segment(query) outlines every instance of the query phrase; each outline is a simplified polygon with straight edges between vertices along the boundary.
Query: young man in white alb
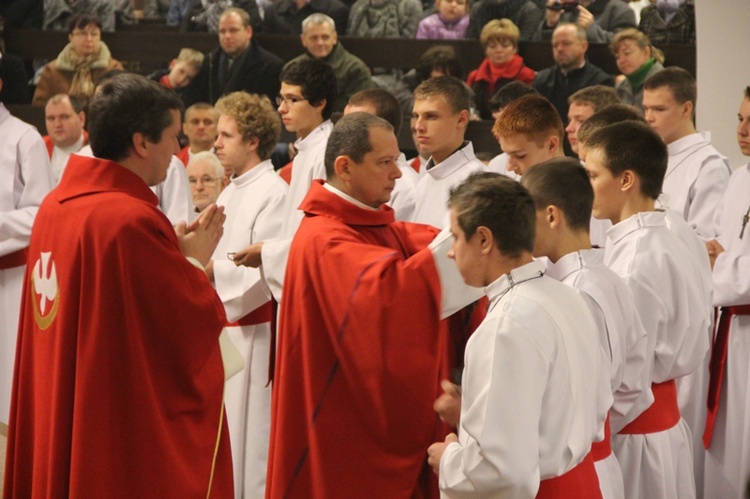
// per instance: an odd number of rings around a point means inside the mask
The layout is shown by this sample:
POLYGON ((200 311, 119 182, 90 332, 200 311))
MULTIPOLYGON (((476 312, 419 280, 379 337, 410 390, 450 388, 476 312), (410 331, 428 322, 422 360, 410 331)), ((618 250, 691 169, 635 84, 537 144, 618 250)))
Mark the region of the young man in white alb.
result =
POLYGON ((543 264, 533 259, 535 211, 533 199, 521 185, 506 177, 491 172, 472 176, 450 194, 451 231, 455 237, 450 253, 467 285, 484 288, 490 302, 487 316, 467 344, 458 433, 430 446, 428 462, 439 476, 442 497, 492 497, 585 498, 602 497, 590 449, 604 421, 598 407, 599 380, 607 377, 595 325, 585 302, 573 289, 545 275, 543 264))
MULTIPOLYGON (((713 302, 721 311, 711 358, 711 376, 709 387, 707 426, 703 437, 706 448, 705 465, 705 497, 740 498, 746 497, 750 475, 750 442, 747 437, 750 427, 750 413, 746 409, 750 395, 750 381, 748 363, 750 356, 750 283, 750 230, 748 226, 750 218, 750 164, 736 169, 717 211, 717 239, 707 243, 713 266, 713 302)), ((737 138, 742 154, 750 157, 750 87, 747 87, 738 114, 737 138)))
POLYGON ((237 91, 219 99, 215 107, 219 113, 216 153, 223 165, 234 172, 232 180, 219 196, 217 204, 225 207, 226 219, 223 235, 206 270, 214 282, 227 314, 227 331, 229 338, 243 357, 245 367, 225 383, 225 402, 233 459, 236 497, 264 497, 269 442, 271 387, 269 382, 269 361, 272 341, 271 324, 274 312, 270 292, 257 269, 235 266, 231 254, 253 243, 278 237, 283 223, 283 210, 288 190, 286 183, 275 173, 269 158, 280 135, 280 120, 268 98, 237 91))
POLYGON ((596 130, 585 142, 585 164, 594 192, 593 215, 613 221, 613 227, 608 231, 604 262, 625 280, 632 291, 640 318, 648 335, 648 353, 653 356, 651 387, 655 401, 650 407, 612 438, 613 449, 622 467, 627 498, 695 498, 695 489, 690 429, 680 415, 675 379, 690 374, 700 365, 708 346, 706 331, 709 322, 698 264, 689 256, 687 246, 666 226, 666 213, 655 207, 667 165, 666 145, 646 124, 626 120, 596 130))
POLYGON ((333 127, 330 119, 337 96, 336 81, 333 71, 328 65, 315 59, 299 59, 286 65, 280 74, 281 84, 280 94, 277 98, 278 109, 284 126, 288 131, 296 133, 297 139, 293 144, 297 152, 292 162, 291 180, 282 235, 286 238, 290 238, 294 235, 303 215, 298 206, 304 198, 314 180, 326 178, 324 156, 327 141, 333 127))
POLYGON ((469 88, 460 80, 450 75, 427 79, 414 90, 413 120, 416 138, 421 155, 431 157, 423 167, 425 171, 416 187, 416 208, 413 222, 429 224, 439 228, 447 226, 448 220, 447 202, 450 189, 459 184, 472 173, 488 171, 486 166, 475 157, 472 143, 464 138, 470 115, 471 97, 469 88))
POLYGON ((669 160, 663 186, 664 203, 680 214, 704 241, 715 238, 714 215, 732 172, 727 159, 712 146, 709 133, 697 131, 693 122, 697 92, 695 79, 686 70, 672 66, 650 76, 644 85, 643 109, 646 121, 667 144, 669 155, 669 160))
POLYGON ((594 443, 592 451, 604 499, 625 497, 621 468, 611 449, 610 434, 618 432, 654 402, 650 387, 651 356, 647 355, 647 335, 637 313, 632 293, 623 280, 603 263, 604 248, 592 248, 589 233, 593 193, 587 174, 578 161, 572 158, 560 158, 544 162, 529 169, 522 179, 522 184, 528 189, 535 201, 537 222, 534 255, 548 257, 547 274, 576 289, 589 307, 599 334, 599 340, 610 372, 600 398, 609 414, 604 440, 594 443))

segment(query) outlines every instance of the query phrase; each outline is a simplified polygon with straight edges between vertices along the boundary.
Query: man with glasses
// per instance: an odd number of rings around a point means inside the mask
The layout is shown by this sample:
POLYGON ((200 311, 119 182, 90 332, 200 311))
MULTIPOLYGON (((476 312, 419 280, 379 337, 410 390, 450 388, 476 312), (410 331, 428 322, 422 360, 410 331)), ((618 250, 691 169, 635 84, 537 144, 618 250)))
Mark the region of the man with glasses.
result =
POLYGON ((293 161, 289 195, 287 203, 283 234, 289 238, 293 236, 302 218, 302 212, 297 208, 308 191, 313 180, 326 179, 324 156, 327 141, 333 127, 330 119, 337 96, 337 83, 332 69, 326 63, 313 59, 301 59, 288 64, 281 73, 281 91, 276 100, 283 124, 288 131, 296 133, 297 139, 294 144, 297 153, 293 161))
POLYGON ((202 151, 192 156, 190 161, 187 166, 187 171, 188 181, 196 214, 201 212, 209 205, 216 202, 221 192, 226 186, 228 182, 228 177, 225 173, 225 170, 217 156, 213 152, 207 151, 202 151))
POLYGON ((288 186, 274 171, 270 158, 281 131, 279 116, 267 97, 235 92, 219 99, 215 107, 219 113, 218 134, 215 144, 216 154, 224 167, 233 172, 232 180, 216 201, 225 208, 227 216, 223 234, 206 272, 213 281, 226 311, 228 336, 243 358, 245 367, 225 383, 225 404, 234 465, 235 497, 264 497, 270 418, 271 388, 269 384, 269 362, 272 339, 270 322, 274 314, 270 291, 258 269, 235 266, 232 254, 251 244, 280 237, 288 186))

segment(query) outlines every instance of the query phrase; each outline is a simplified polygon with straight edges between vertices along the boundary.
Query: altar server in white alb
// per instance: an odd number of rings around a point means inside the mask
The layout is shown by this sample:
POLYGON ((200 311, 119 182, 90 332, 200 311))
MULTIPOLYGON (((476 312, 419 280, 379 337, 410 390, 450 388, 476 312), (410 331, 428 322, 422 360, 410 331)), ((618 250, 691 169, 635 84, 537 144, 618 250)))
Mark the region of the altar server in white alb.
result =
MULTIPOLYGON (((713 265, 713 304, 720 308, 721 313, 711 356, 711 376, 709 388, 707 425, 703 437, 707 451, 705 461, 705 497, 740 498, 746 497, 750 476, 750 413, 747 408, 750 397, 750 226, 750 164, 738 168, 734 173, 717 212, 717 239, 706 243, 713 265)), ((737 138, 743 154, 750 157, 750 87, 747 87, 738 114, 737 138)))
MULTIPOLYGON (((676 379, 678 403, 681 415, 691 430, 696 491, 699 498, 703 489, 703 471, 704 451, 701 438, 705 424, 706 410, 706 398, 708 383, 708 350, 701 364, 690 374, 676 379)), ((704 333, 711 342, 713 309, 711 305, 711 271, 708 256, 705 250, 705 243, 679 212, 664 205, 667 197, 663 192, 655 202, 655 209, 665 212, 665 224, 687 247, 688 254, 693 260, 699 271, 694 277, 700 284, 704 297, 702 301, 709 326, 704 333)), ((587 139, 594 131, 609 125, 628 120, 632 120, 645 123, 644 119, 639 115, 633 107, 620 104, 616 104, 599 111, 582 124, 578 131, 579 149, 584 158, 586 150, 585 144, 587 139)), ((610 220, 600 220, 607 223, 611 227, 610 220)), ((606 242, 600 245, 606 246, 606 242)))
POLYGON ((228 323, 227 334, 244 359, 244 369, 226 381, 225 401, 233 458, 236 497, 264 497, 270 421, 270 406, 269 361, 272 341, 271 322, 274 313, 269 290, 257 269, 235 266, 231 254, 253 243, 278 237, 283 223, 283 210, 288 189, 286 183, 275 173, 269 158, 280 135, 280 119, 268 98, 236 91, 218 100, 215 107, 219 113, 218 136, 215 145, 216 153, 224 167, 234 172, 232 180, 219 196, 217 204, 225 207, 226 219, 224 232, 207 270, 225 307, 228 323))
POLYGON ((457 78, 449 76, 442 76, 425 80, 414 90, 414 103, 412 116, 415 138, 421 154, 431 157, 423 167, 424 171, 416 187, 416 210, 412 221, 431 225, 440 228, 447 226, 448 222, 447 202, 450 189, 459 184, 474 172, 488 172, 487 167, 475 157, 472 143, 464 139, 470 116, 471 94, 466 84, 457 78))
POLYGON ((607 378, 595 324, 584 301, 572 288, 544 275, 544 264, 533 260, 535 209, 530 195, 520 184, 502 175, 485 173, 474 175, 452 192, 450 198, 450 227, 455 239, 450 254, 468 285, 485 288, 490 304, 487 316, 467 344, 461 398, 459 433, 429 447, 428 462, 438 474, 443 497, 475 497, 600 498, 601 494, 591 452, 591 443, 600 437, 603 420, 598 411, 598 380, 607 378))
MULTIPOLYGON (((50 161, 45 144, 41 136, 34 127, 14 117, 0 101, 0 256, 0 426, 8 424, 18 322, 26 260, 26 253, 29 243, 33 222, 40 203, 53 186, 53 179, 50 161)), ((0 88, 2 88, 2 58, 0 58, 0 88)))
POLYGON ((581 296, 589 307, 599 334, 599 339, 609 370, 601 397, 605 411, 609 411, 604 441, 594 443, 592 451, 604 499, 625 497, 621 468, 611 449, 610 436, 612 431, 618 432, 652 404, 653 398, 650 388, 651 356, 647 355, 647 334, 640 321, 631 292, 623 280, 603 263, 604 248, 593 248, 589 237, 593 192, 586 172, 577 160, 570 158, 558 158, 541 163, 527 170, 522 179, 535 201, 537 221, 534 256, 546 256, 549 260, 547 275, 573 287, 581 296))
POLYGON ((585 164, 594 192, 593 215, 613 221, 613 227, 608 231, 604 262, 623 278, 632 291, 637 309, 648 336, 648 353, 653 356, 651 387, 655 399, 653 404, 637 418, 612 437, 613 448, 623 470, 626 498, 691 498, 696 496, 690 430, 680 415, 674 379, 690 374, 699 366, 708 348, 708 320, 698 264, 688 254, 687 246, 666 226, 666 213, 655 208, 667 166, 666 144, 646 125, 631 120, 606 126, 592 133, 585 143, 585 164))
MULTIPOLYGON (((711 279, 709 263, 706 258, 704 242, 717 236, 714 217, 731 175, 728 159, 719 153, 711 144, 709 132, 698 132, 693 124, 697 90, 695 78, 685 70, 677 67, 670 67, 648 78, 644 85, 644 112, 646 121, 667 144, 669 159, 659 203, 669 208, 667 225, 690 245, 691 253, 698 258, 706 291, 706 303, 711 303, 711 279), (673 218, 678 215, 686 221, 688 227, 673 218)), ((706 419, 706 401, 708 381, 708 354, 702 364, 692 375, 677 380, 678 400, 683 417, 690 427, 693 437, 694 467, 698 497, 702 496, 705 454, 701 439, 706 419)), ((712 331, 710 327, 706 333, 711 339, 712 331)))
POLYGON ((669 159, 662 190, 665 195, 664 203, 680 214, 704 241, 715 238, 714 215, 728 182, 731 171, 727 158, 719 153, 711 144, 709 132, 697 132, 693 121, 697 95, 696 82, 692 75, 683 69, 676 67, 671 67, 650 76, 644 84, 643 108, 646 121, 667 144, 669 159))
POLYGON ((293 237, 303 216, 298 207, 306 195, 313 181, 326 179, 324 156, 328 138, 334 126, 330 119, 337 97, 337 85, 335 75, 329 65, 316 59, 305 58, 292 61, 285 66, 280 74, 281 84, 280 94, 277 98, 278 109, 284 126, 288 132, 296 132, 297 140, 293 143, 297 153, 292 162, 291 179, 285 214, 283 233, 285 238, 293 237))

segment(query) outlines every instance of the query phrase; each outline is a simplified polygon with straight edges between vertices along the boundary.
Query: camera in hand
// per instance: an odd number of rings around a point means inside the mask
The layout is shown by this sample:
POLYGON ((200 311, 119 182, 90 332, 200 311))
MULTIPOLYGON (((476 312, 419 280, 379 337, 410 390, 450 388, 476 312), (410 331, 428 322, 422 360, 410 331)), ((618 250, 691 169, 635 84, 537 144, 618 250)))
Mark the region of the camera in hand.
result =
POLYGON ((572 12, 577 10, 578 5, 580 5, 580 0, 575 0, 571 1, 556 1, 551 5, 546 8, 554 11, 559 11, 572 12))

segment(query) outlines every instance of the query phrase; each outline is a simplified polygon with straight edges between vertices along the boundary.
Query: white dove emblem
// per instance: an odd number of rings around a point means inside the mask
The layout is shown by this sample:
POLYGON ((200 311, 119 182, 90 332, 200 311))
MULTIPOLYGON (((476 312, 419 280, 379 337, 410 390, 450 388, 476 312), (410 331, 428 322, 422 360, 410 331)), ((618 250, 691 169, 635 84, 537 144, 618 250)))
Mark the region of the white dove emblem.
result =
POLYGON ((50 260, 51 252, 41 252, 40 259, 36 261, 33 270, 34 288, 37 294, 40 295, 40 308, 41 316, 45 314, 48 301, 53 302, 57 296, 58 288, 56 269, 54 262, 50 260))

